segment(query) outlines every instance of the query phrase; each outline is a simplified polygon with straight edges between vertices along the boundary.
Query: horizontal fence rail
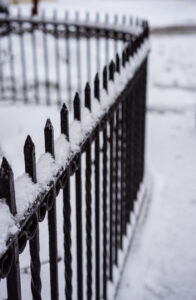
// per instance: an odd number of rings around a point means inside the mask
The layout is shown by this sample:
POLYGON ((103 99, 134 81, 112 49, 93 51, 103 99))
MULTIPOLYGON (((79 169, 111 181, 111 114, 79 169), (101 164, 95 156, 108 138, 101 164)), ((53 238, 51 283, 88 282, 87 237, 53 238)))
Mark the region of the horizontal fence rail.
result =
MULTIPOLYGON (((43 295, 43 261, 41 257, 42 244, 41 223, 47 218, 49 281, 47 283, 48 299, 54 300, 63 299, 97 299, 109 299, 109 284, 115 281, 114 267, 120 268, 119 252, 125 250, 124 239, 127 235, 128 227, 132 225, 131 217, 145 172, 145 123, 148 41, 149 29, 146 21, 137 21, 137 31, 127 30, 117 25, 113 26, 84 22, 58 21, 56 14, 53 19, 35 18, 37 19, 0 18, 1 39, 6 39, 8 43, 11 83, 11 90, 15 98, 8 96, 9 100, 17 101, 22 99, 26 103, 30 101, 29 84, 27 77, 28 68, 25 59, 25 48, 24 35, 30 34, 34 67, 34 89, 36 103, 41 103, 41 88, 38 76, 38 40, 35 35, 40 31, 42 35, 43 64, 42 69, 45 75, 46 104, 54 103, 61 105, 60 116, 60 126, 61 136, 54 142, 54 130, 51 120, 47 120, 44 131, 45 145, 45 154, 36 162, 35 145, 29 135, 24 144, 25 178, 28 182, 29 190, 34 191, 34 198, 21 217, 17 212, 17 183, 7 159, 3 158, 0 170, 0 205, 9 208, 10 218, 18 228, 14 233, 8 233, 5 250, 0 253, 0 278, 4 284, 4 298, 21 300, 24 292, 21 274, 20 259, 22 252, 29 251, 29 270, 31 281, 26 293, 34 299, 47 299, 43 295), (69 61, 67 68, 67 87, 73 86, 71 80, 77 76, 78 91, 73 98, 70 90, 62 97, 60 68, 65 67, 60 59, 58 43, 62 36, 62 43, 66 42, 66 54, 69 61), (51 56, 47 42, 49 33, 55 40, 55 57, 57 100, 51 92, 51 82, 48 78, 51 56), (21 95, 16 96, 19 91, 16 86, 16 66, 12 56, 15 34, 19 40, 19 49, 21 59, 23 87, 21 95), (85 48, 88 59, 85 68, 86 76, 84 80, 88 81, 83 91, 81 63, 82 59, 81 45, 83 37, 85 38, 85 48), (72 66, 70 61, 71 51, 68 43, 76 41, 76 73, 71 77, 72 66), (108 43, 111 38, 114 43, 114 59, 109 62, 108 43), (94 50, 97 55, 94 70, 91 66, 92 45, 91 39, 95 39, 94 50), (103 67, 101 63, 100 39, 104 39, 103 47, 105 56, 103 67), (59 229, 58 222, 60 212, 62 215, 62 228, 59 229), (58 236, 62 230, 62 245, 60 249, 58 236), (118 40, 122 40, 121 48, 117 49, 115 44, 118 40), (59 250, 61 250, 63 259, 59 263, 59 250), (41 180, 48 171, 47 182, 41 180), (95 70, 96 75, 92 81, 91 74, 95 70), (62 105, 62 99, 69 99, 62 105), (58 204, 62 202, 61 213, 58 204)), ((1 100, 5 99, 8 88, 1 78, 1 100)), ((5 76, 1 68, 1 76, 5 76)))

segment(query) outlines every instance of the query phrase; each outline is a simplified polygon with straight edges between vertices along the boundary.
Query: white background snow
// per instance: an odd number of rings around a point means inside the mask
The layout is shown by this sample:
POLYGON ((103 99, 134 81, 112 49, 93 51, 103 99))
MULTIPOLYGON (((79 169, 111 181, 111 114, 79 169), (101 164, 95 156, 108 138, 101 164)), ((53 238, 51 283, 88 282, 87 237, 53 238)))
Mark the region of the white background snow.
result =
MULTIPOLYGON (((153 196, 150 202, 146 204, 136 233, 134 242, 130 250, 116 299, 121 300, 135 299, 140 300, 162 299, 173 300, 181 299, 194 300, 196 296, 195 286, 196 282, 196 188, 196 117, 196 60, 195 56, 196 42, 196 33, 190 34, 151 36, 151 51, 149 65, 147 135, 146 143, 147 147, 147 167, 153 179, 153 196)), ((37 153, 42 153, 44 148, 44 138, 36 133, 40 131, 40 126, 44 127, 46 118, 51 117, 55 129, 59 127, 59 113, 56 108, 36 107, 19 105, 15 107, 0 106, 0 128, 1 150, 12 164, 16 175, 22 174, 24 169, 22 153, 23 149, 23 144, 27 134, 31 134, 36 146, 37 153)), ((160 26, 180 24, 184 25, 196 23, 196 1, 119 1, 99 1, 84 1, 81 9, 81 1, 60 1, 61 8, 84 11, 88 10, 93 14, 97 11, 146 17, 154 28, 160 26)), ((23 287, 27 289, 29 285, 29 274, 23 274, 23 287)), ((43 278, 47 278, 49 264, 45 263, 42 269, 43 278)), ((47 8, 47 13, 51 13, 56 3, 40 5, 47 8)), ((48 294, 47 285, 43 281, 43 295, 46 300, 48 294)), ((21 257, 23 258, 22 267, 29 264, 24 252, 21 257)), ((46 222, 41 225, 43 232, 47 231, 46 222)), ((43 261, 46 249, 41 248, 43 261)), ((0 300, 4 297, 0 286, 0 300)), ((55 132, 55 138, 60 133, 58 128, 55 132)), ((60 263, 60 274, 64 272, 60 263)), ((62 210, 60 202, 57 209, 62 210)), ((44 237, 43 244, 48 238, 44 237)), ((58 236, 62 237, 61 231, 58 236)))

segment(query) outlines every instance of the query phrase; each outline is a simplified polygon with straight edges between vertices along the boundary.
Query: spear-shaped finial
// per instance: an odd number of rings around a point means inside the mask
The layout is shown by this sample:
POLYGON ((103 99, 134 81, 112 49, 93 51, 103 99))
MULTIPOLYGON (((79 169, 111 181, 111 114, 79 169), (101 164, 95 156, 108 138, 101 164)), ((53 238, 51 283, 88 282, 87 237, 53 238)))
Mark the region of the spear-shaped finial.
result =
POLYGON ((107 92, 108 88, 108 84, 107 79, 108 81, 107 76, 107 66, 105 66, 103 70, 103 87, 107 92))
POLYGON ((112 60, 109 65, 109 78, 110 80, 114 80, 115 65, 114 61, 112 60))
POLYGON ((80 105, 80 101, 79 94, 77 93, 75 94, 74 103, 74 117, 75 119, 80 121, 81 119, 81 114, 80 105))
POLYGON ((24 147, 24 152, 25 168, 25 172, 29 174, 29 176, 33 179, 31 180, 35 183, 37 182, 36 173, 36 163, 35 150, 35 146, 30 136, 28 135, 25 142, 24 147))
POLYGON ((85 88, 85 105, 91 112, 91 92, 89 83, 87 81, 85 88))
POLYGON ((99 83, 99 77, 98 72, 95 77, 94 84, 94 97, 99 100, 100 100, 100 96, 99 83))
POLYGON ((122 66, 125 67, 126 58, 126 54, 124 49, 122 55, 122 66))
POLYGON ((0 171, 0 198, 5 198, 6 200, 7 205, 9 206, 10 212, 14 215, 16 215, 17 211, 16 206, 15 196, 14 181, 14 177, 12 169, 7 160, 5 157, 3 157, 1 166, 0 171))
POLYGON ((53 126, 50 119, 47 119, 46 124, 44 129, 45 139, 45 151, 51 153, 51 154, 54 158, 54 133, 53 126))
POLYGON ((61 109, 60 116, 61 114, 61 133, 66 135, 68 141, 69 139, 69 112, 66 105, 64 104, 66 103, 64 103, 61 109))
POLYGON ((116 55, 116 70, 119 74, 120 72, 120 59, 118 53, 116 55))

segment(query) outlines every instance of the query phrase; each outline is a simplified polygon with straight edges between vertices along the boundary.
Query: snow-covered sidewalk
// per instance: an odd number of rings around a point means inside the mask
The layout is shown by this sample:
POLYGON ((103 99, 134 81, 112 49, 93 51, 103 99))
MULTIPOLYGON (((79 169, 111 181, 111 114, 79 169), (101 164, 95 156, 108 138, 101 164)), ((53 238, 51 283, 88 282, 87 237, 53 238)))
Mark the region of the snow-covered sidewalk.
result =
POLYGON ((134 242, 131 247, 116 300, 126 300, 130 299, 145 300, 163 299, 172 300, 192 300, 196 299, 196 240, 195 236, 196 226, 196 138, 195 115, 196 90, 195 77, 196 67, 193 50, 195 42, 195 35, 185 36, 156 38, 152 39, 152 50, 150 67, 149 110, 147 121, 147 161, 153 177, 154 184, 153 197, 141 217, 134 242))

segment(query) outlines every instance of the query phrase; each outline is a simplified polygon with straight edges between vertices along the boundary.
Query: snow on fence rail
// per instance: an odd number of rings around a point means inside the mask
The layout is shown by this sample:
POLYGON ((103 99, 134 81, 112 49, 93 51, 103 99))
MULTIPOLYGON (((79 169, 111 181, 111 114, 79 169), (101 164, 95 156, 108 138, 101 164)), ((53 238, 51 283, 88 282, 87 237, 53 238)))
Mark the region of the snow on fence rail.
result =
MULTIPOLYGON (((84 105, 81 104, 80 94, 76 93, 73 104, 74 119, 69 123, 69 111, 64 103, 60 113, 61 135, 55 142, 53 127, 50 120, 47 120, 44 132, 45 140, 45 152, 36 163, 35 146, 29 135, 24 146, 25 174, 15 180, 9 163, 3 158, 0 171, 0 278, 7 281, 7 296, 9 300, 21 300, 21 272, 19 262, 19 255, 24 251, 28 239, 30 251, 31 291, 32 299, 42 299, 41 293, 42 279, 41 274, 40 249, 39 222, 43 221, 48 210, 49 254, 50 276, 50 298, 54 300, 59 299, 59 281, 58 254, 56 209, 58 192, 63 189, 63 223, 64 279, 65 291, 62 299, 108 299, 108 286, 114 279, 114 266, 119 267, 119 251, 124 249, 124 238, 127 234, 127 226, 131 223, 130 215, 133 211, 139 190, 144 177, 145 123, 146 91, 148 45, 148 26, 147 22, 142 22, 142 26, 136 35, 126 33, 126 43, 121 55, 116 54, 115 60, 104 67, 102 75, 96 74, 92 89, 89 83, 86 84, 84 94, 84 105), (75 176, 74 188, 75 193, 71 196, 70 180, 72 176, 75 176), (74 238, 71 229, 73 225, 71 215, 75 215, 76 224, 74 238), (72 241, 76 237, 76 250, 72 246, 72 241), (76 268, 72 263, 76 252, 76 268), (77 287, 72 283, 76 276, 77 287), (76 200, 73 205, 73 195, 76 200), (85 206, 85 214, 82 213, 85 206)), ((1 20, 1 28, 3 31, 6 27, 1 20)), ((107 41, 107 27, 105 31, 107 41)))

